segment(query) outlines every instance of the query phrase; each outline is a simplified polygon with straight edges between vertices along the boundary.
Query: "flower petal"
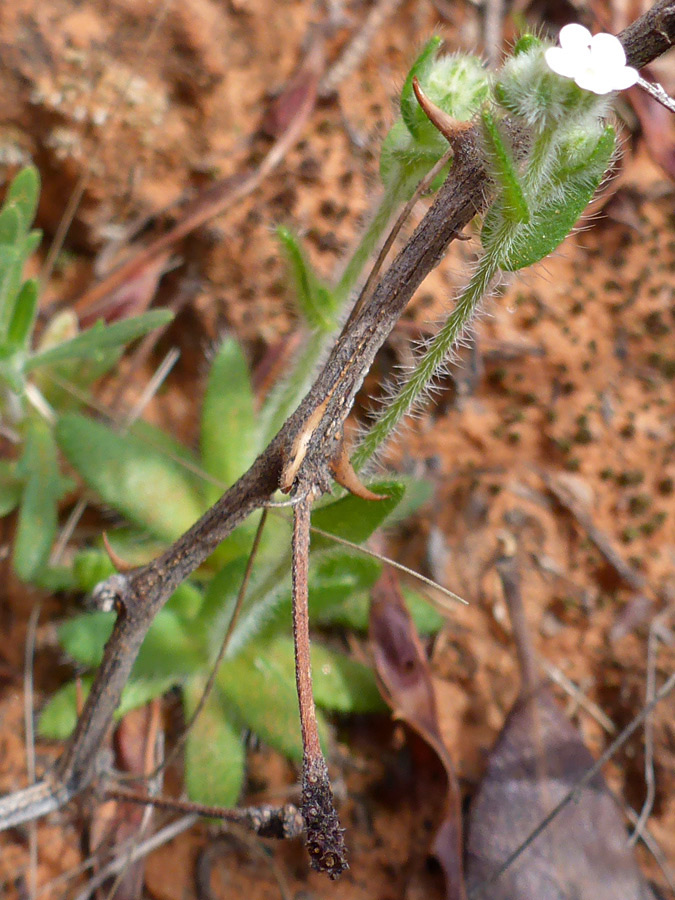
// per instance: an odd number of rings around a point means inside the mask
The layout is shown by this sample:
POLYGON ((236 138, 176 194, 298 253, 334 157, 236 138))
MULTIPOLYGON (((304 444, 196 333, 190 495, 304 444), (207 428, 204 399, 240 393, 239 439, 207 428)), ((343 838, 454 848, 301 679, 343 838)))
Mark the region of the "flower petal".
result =
POLYGON ((580 68, 578 57, 564 49, 554 47, 546 50, 545 55, 545 60, 550 69, 557 74, 569 78, 574 78, 580 68))
POLYGON ((625 52, 621 43, 614 35, 603 33, 599 33, 593 36, 590 46, 591 56, 593 60, 593 65, 597 67, 620 68, 625 66, 626 60, 625 52))
POLYGON ((599 95, 604 95, 612 92, 618 88, 614 87, 615 74, 614 70, 601 71, 590 67, 578 71, 574 78, 576 84, 583 89, 599 95))
POLYGON ((562 28, 559 34, 559 41, 562 48, 574 52, 588 48, 591 44, 592 36, 590 31, 580 24, 573 23, 567 25, 562 28))
POLYGON ((625 66, 613 74, 614 90, 623 90, 632 86, 638 81, 639 75, 638 71, 634 67, 625 66))

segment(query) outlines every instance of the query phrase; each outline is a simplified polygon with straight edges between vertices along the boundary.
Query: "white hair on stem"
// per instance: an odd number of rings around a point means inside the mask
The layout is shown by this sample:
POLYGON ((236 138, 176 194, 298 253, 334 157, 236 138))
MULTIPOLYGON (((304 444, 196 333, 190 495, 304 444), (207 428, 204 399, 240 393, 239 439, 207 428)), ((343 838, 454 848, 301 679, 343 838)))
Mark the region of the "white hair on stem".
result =
POLYGON ((443 326, 432 338, 422 343, 422 354, 410 369, 407 378, 397 385, 387 384, 384 389, 384 409, 361 442, 355 454, 356 466, 362 465, 385 441, 389 441, 398 430, 404 418, 417 413, 437 388, 437 380, 457 358, 457 348, 467 345, 469 331, 486 296, 492 294, 499 285, 495 283, 498 272, 498 253, 486 252, 478 262, 465 288, 460 294, 453 310, 443 326))

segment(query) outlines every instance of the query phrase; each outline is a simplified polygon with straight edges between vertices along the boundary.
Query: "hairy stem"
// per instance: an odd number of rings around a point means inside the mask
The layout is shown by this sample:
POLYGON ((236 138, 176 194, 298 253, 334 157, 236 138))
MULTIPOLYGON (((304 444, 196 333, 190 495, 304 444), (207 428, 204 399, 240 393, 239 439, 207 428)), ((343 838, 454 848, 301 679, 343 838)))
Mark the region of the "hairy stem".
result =
POLYGON ((474 274, 459 298, 453 311, 441 331, 434 337, 419 363, 356 450, 352 462, 356 468, 362 466, 388 438, 404 416, 421 400, 455 344, 459 340, 478 309, 499 267, 497 261, 500 255, 501 242, 497 241, 493 250, 482 257, 474 274))

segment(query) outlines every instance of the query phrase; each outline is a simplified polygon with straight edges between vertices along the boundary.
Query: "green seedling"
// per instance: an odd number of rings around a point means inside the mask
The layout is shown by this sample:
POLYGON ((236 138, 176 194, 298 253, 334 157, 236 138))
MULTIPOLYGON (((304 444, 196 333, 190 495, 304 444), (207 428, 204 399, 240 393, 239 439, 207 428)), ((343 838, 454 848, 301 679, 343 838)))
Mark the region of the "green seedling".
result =
POLYGON ((40 180, 36 169, 28 166, 16 176, 8 188, 0 214, 0 424, 4 436, 15 448, 14 459, 0 461, 0 514, 6 515, 18 508, 18 521, 12 556, 14 570, 22 580, 47 585, 52 583, 55 574, 49 569, 49 557, 57 530, 58 503, 73 484, 62 473, 54 429, 64 411, 74 406, 77 402, 57 385, 65 380, 84 390, 115 364, 128 342, 171 320, 171 312, 159 310, 109 325, 101 322, 78 334, 77 320, 71 312, 59 314, 47 323, 38 340, 35 335, 40 286, 36 278, 24 279, 24 268, 40 243, 41 232, 31 229, 39 198, 40 180))
MULTIPOLYGON (((144 563, 192 524, 251 463, 264 444, 246 361, 237 343, 231 337, 222 342, 211 364, 201 416, 200 453, 197 457, 160 431, 143 426, 124 436, 76 411, 61 417, 55 430, 57 444, 75 470, 101 500, 124 516, 129 524, 108 535, 115 552, 132 564, 144 563)), ((236 802, 246 773, 242 734, 248 729, 295 762, 302 760, 291 634, 290 527, 285 510, 269 514, 245 599, 207 702, 185 739, 185 780, 192 800, 231 807, 236 802)), ((151 626, 118 709, 117 716, 173 688, 180 689, 186 721, 194 714, 230 623, 258 522, 251 520, 229 537, 192 579, 177 590, 151 626)), ((347 627, 362 631, 367 628, 369 590, 381 573, 381 563, 318 535, 312 542, 310 573, 311 619, 322 630, 347 627)), ((374 504, 349 495, 320 504, 313 513, 313 524, 324 533, 361 544, 381 525, 413 510, 430 495, 425 485, 386 481, 370 487, 389 498, 374 504)), ((342 714, 382 711, 384 707, 370 669, 323 643, 315 642, 312 652, 315 698, 321 711, 342 714)), ((91 683, 88 673, 100 663, 115 614, 97 612, 81 614, 59 626, 59 643, 81 669, 84 694, 91 683)), ((39 728, 44 737, 66 738, 76 722, 76 683, 70 682, 54 696, 43 711, 39 728)), ((73 570, 74 585, 87 592, 114 570, 101 546, 76 553, 73 570)), ((409 600, 419 626, 428 633, 439 628, 443 619, 418 595, 410 591, 409 600)), ((320 734, 326 743, 330 733, 325 716, 320 714, 320 734)))

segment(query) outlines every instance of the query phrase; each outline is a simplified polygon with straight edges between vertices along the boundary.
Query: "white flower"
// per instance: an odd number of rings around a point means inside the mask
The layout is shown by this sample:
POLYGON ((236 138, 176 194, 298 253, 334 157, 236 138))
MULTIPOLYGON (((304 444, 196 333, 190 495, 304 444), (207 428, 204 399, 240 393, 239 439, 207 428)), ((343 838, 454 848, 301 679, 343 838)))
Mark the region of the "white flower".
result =
POLYGON ((625 89, 635 84, 638 79, 638 72, 633 68, 626 65, 625 53, 620 41, 615 36, 605 33, 600 33, 593 36, 586 28, 578 24, 569 24, 562 28, 559 35, 560 47, 550 48, 545 52, 545 58, 548 65, 556 74, 573 79, 579 87, 599 95, 625 89))

